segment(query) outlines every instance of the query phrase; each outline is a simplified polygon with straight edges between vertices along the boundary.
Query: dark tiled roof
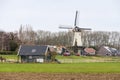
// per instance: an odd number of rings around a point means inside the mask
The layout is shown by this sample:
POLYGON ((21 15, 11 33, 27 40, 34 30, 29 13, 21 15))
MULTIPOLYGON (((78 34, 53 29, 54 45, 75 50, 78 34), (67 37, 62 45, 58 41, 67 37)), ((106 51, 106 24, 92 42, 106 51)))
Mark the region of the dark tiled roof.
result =
POLYGON ((18 55, 45 55, 46 51, 48 50, 48 46, 37 46, 25 45, 21 45, 18 52, 18 55))

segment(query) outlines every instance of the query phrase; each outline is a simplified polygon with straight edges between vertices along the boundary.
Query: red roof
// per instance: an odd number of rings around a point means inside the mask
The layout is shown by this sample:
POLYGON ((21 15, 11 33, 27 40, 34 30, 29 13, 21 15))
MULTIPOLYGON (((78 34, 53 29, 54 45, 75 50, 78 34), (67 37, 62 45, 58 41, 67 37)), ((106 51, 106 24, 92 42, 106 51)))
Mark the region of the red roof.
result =
POLYGON ((85 48, 84 51, 88 53, 95 53, 95 49, 91 48, 85 48))

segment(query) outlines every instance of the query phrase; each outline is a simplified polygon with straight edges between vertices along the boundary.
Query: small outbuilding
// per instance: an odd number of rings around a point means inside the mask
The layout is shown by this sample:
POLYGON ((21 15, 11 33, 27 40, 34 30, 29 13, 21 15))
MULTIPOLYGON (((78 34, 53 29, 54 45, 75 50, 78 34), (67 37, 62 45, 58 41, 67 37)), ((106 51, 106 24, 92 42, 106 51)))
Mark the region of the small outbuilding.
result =
POLYGON ((84 51, 84 55, 95 55, 96 50, 92 48, 85 48, 84 51))
POLYGON ((18 56, 18 60, 24 63, 29 62, 41 62, 41 63, 46 61, 47 60, 49 59, 47 58, 51 55, 47 54, 49 53, 49 49, 48 46, 34 45, 22 45, 19 47, 18 56))

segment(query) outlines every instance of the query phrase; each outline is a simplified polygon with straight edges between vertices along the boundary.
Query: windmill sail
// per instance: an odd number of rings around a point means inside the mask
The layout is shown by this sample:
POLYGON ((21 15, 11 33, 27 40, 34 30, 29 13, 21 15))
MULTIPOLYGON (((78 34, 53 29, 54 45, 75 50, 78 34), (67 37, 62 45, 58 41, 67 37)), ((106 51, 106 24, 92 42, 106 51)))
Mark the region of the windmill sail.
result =
POLYGON ((86 30, 91 30, 91 28, 79 28, 77 29, 86 30))
POLYGON ((71 27, 67 27, 61 26, 58 28, 63 29, 74 29, 71 27))
POLYGON ((78 26, 78 11, 76 11, 75 18, 74 27, 78 26))

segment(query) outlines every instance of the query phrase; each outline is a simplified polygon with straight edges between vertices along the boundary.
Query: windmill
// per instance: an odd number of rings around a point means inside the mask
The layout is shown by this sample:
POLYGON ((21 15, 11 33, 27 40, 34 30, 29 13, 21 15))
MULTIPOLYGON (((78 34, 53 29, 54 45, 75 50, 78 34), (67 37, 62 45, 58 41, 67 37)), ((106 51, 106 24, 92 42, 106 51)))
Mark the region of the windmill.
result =
POLYGON ((84 46, 82 44, 81 35, 82 31, 87 30, 92 30, 89 28, 80 28, 78 25, 78 11, 76 11, 75 18, 74 27, 71 27, 59 26, 60 29, 72 29, 72 30, 74 33, 74 37, 72 46, 78 45, 76 46, 81 47, 84 46))

